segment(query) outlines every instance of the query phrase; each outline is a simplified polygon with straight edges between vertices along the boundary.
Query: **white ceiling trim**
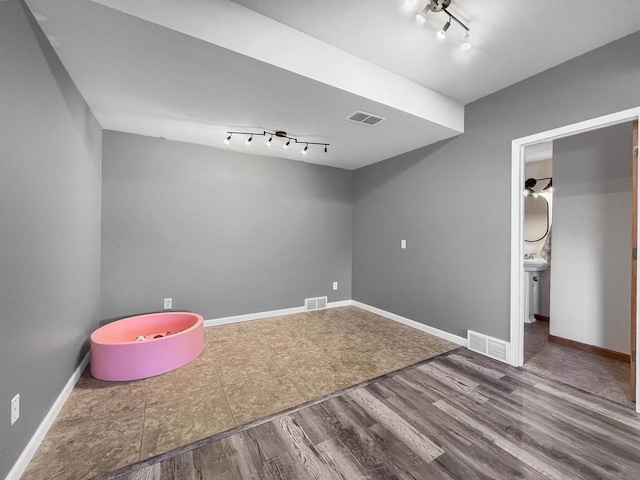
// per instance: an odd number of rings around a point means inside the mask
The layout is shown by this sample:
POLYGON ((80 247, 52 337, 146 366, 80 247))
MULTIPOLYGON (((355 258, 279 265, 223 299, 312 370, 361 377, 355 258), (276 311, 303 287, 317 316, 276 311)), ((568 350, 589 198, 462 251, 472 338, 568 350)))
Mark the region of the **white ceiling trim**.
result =
POLYGON ((194 37, 342 90, 377 102, 462 133, 464 129, 464 107, 451 99, 285 25, 228 0, 185 0, 178 2, 167 0, 141 1, 118 0, 91 0, 94 2, 190 36, 194 37), (247 32, 260 32, 255 35, 247 35, 247 32))

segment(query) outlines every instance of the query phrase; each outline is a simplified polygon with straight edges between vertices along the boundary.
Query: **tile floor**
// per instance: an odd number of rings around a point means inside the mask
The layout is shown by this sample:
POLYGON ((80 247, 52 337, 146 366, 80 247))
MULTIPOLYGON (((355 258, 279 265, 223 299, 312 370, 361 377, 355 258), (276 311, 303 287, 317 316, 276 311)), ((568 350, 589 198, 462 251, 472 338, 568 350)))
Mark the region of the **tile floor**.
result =
POLYGON ((189 365, 163 375, 138 381, 121 383, 97 381, 85 371, 23 476, 27 480, 49 478, 78 480, 93 477, 303 403, 324 395, 455 349, 457 345, 354 307, 343 307, 205 329, 206 346, 202 355, 189 365))
POLYGON ((540 374, 544 376, 582 389, 619 403, 633 407, 630 397, 629 364, 579 350, 566 346, 548 341, 549 327, 549 322, 543 321, 538 321, 532 324, 525 325, 525 345, 524 368, 540 374))

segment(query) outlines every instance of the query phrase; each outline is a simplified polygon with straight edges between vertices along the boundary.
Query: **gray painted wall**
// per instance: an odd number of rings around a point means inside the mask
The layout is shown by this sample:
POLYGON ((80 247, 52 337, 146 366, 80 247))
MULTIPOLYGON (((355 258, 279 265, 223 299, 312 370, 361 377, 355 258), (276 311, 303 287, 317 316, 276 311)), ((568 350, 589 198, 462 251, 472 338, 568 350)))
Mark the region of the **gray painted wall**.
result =
POLYGON ((14 0, 0 3, 0 186, 0 478, 4 478, 32 436, 86 352, 88 336, 99 322, 100 214, 101 171, 101 129, 26 7, 14 0), (20 419, 10 427, 10 400, 17 392, 21 395, 20 419))
POLYGON ((640 105, 640 33, 635 33, 470 104, 466 106, 465 134, 358 170, 355 174, 353 292, 354 299, 461 336, 471 329, 505 340, 509 338, 511 140, 524 136, 640 105), (407 250, 400 250, 400 239, 407 239, 407 250))
POLYGON ((550 319, 550 333, 556 336, 629 354, 630 330, 632 178, 632 123, 626 123, 554 141, 554 217, 552 255, 550 319))
POLYGON ((306 297, 328 296, 330 301, 351 299, 352 197, 352 172, 344 170, 273 158, 252 156, 201 146, 105 130, 103 149, 102 274, 102 319, 161 309, 163 297, 173 297, 174 309, 195 310, 207 319, 300 306, 306 297), (332 281, 339 281, 339 291, 332 291, 332 281))

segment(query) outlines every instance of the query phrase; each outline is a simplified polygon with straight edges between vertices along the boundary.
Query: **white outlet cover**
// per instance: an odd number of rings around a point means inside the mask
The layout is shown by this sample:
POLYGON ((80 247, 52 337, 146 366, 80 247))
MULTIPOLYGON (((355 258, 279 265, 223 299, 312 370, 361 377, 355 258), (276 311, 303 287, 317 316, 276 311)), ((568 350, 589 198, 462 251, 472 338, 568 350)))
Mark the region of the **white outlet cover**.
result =
POLYGON ((11 425, 12 425, 16 422, 19 417, 19 411, 20 395, 18 394, 12 398, 11 403, 11 425))
POLYGON ((172 308, 172 298, 164 298, 164 310, 171 310, 172 308))
POLYGON ((333 282, 333 290, 338 290, 338 282, 333 282))
POLYGON ((401 240, 401 247, 402 249, 406 249, 406 240, 402 239, 404 240, 401 240))

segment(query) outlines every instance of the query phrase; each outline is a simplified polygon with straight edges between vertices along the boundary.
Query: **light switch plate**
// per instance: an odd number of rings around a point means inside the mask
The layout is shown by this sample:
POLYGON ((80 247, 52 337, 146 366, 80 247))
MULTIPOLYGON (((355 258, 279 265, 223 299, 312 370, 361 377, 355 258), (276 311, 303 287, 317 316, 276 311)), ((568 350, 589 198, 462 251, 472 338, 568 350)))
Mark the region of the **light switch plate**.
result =
POLYGON ((19 417, 19 411, 20 395, 18 394, 12 398, 11 403, 11 425, 12 425, 16 422, 19 417))

